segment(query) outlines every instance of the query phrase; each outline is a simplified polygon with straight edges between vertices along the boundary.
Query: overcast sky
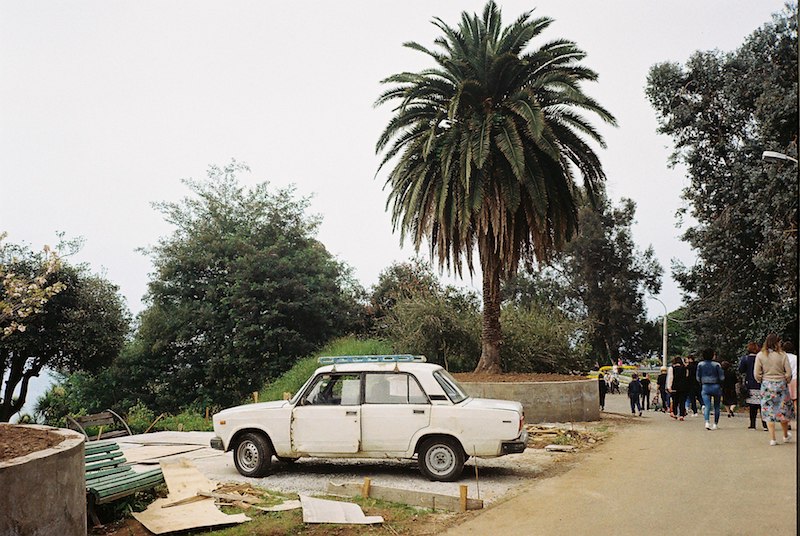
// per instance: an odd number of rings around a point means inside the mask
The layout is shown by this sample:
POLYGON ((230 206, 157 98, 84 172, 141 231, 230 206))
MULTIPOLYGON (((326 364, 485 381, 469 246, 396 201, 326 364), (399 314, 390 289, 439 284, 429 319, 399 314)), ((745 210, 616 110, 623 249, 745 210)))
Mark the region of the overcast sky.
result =
MULTIPOLYGON (((0 226, 13 243, 27 242, 37 249, 55 242, 56 230, 87 240, 76 261, 85 261, 120 286, 131 310, 139 313, 152 265, 139 251, 172 230, 149 203, 176 200, 188 193, 180 178, 203 178, 209 164, 223 165, 233 158, 248 163, 253 172, 241 177, 248 185, 267 180, 276 187, 296 183, 299 194, 313 196, 312 211, 324 217, 318 237, 335 256, 351 265, 365 288, 373 285, 382 269, 413 254, 409 247, 401 248, 385 211, 384 172, 376 177, 375 141, 392 114, 388 106, 376 109, 371 105, 382 90, 379 80, 393 73, 430 67, 426 56, 400 46, 410 39, 429 46, 438 33, 430 21, 436 15, 455 27, 461 10, 482 11, 483 1, 225 2, 107 1, 70 2, 0 2, 0 226)), ((691 264, 694 258, 675 225, 680 192, 688 183, 681 169, 667 169, 670 139, 656 135, 656 117, 644 95, 647 71, 655 62, 684 61, 696 50, 732 50, 783 6, 780 0, 675 1, 611 0, 599 2, 556 0, 534 2, 500 1, 507 24, 527 9, 556 20, 534 45, 558 38, 572 39, 589 54, 584 63, 599 73, 599 81, 583 88, 618 118, 618 129, 596 122, 609 146, 600 152, 612 199, 631 197, 638 205, 634 237, 641 248, 652 245, 666 273, 661 298, 671 310, 681 305, 680 293, 668 273, 672 258, 691 264)), ((651 317, 664 312, 658 302, 649 302, 651 317)), ((479 279, 462 285, 480 288, 479 279)))

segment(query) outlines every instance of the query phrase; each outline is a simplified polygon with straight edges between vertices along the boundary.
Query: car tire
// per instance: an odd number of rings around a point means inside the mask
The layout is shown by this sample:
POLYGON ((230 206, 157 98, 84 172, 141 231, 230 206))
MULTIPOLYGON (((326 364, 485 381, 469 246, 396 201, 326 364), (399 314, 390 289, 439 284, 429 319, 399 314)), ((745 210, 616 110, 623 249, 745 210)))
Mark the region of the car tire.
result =
POLYGON ((248 477, 262 477, 269 474, 271 466, 271 459, 273 454, 272 449, 268 440, 263 434, 257 433, 247 433, 242 435, 233 451, 234 461, 236 468, 241 475, 248 477))
POLYGON ((432 481, 451 482, 459 478, 463 470, 465 459, 464 450, 458 441, 449 437, 439 437, 425 440, 419 447, 418 456, 418 463, 421 472, 432 481))

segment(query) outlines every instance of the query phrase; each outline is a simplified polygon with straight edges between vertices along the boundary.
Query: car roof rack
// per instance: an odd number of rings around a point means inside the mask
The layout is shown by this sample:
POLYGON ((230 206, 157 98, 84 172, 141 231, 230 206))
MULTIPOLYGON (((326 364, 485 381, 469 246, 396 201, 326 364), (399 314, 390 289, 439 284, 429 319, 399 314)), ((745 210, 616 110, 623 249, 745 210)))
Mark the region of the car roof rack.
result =
POLYGON ((388 363, 411 362, 417 362, 419 363, 426 362, 425 356, 418 355, 402 354, 400 355, 369 355, 347 356, 324 356, 318 358, 319 364, 327 365, 331 365, 349 363, 388 363))

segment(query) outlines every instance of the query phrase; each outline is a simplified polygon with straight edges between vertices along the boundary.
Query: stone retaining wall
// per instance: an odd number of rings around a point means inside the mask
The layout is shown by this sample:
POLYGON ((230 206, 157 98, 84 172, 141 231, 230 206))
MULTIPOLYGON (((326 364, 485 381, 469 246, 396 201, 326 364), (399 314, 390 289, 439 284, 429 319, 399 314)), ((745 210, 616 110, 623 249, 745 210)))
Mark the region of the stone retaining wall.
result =
POLYGON ((66 436, 65 440, 52 448, 32 453, 28 455, 0 462, 0 536, 69 536, 86 534, 86 497, 84 479, 84 436, 74 431, 35 425, 17 425, 48 430, 66 436))
POLYGON ((519 401, 523 406, 526 423, 594 421, 600 418, 597 380, 577 380, 562 382, 530 382, 460 383, 470 396, 477 397, 519 401))

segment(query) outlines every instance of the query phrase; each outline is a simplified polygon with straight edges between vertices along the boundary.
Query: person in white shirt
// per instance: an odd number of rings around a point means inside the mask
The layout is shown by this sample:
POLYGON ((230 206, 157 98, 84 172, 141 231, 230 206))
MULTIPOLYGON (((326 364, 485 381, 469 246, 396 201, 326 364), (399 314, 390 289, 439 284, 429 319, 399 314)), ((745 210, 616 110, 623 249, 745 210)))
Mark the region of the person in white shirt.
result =
POLYGON ((782 341, 782 348, 787 355, 791 369, 791 378, 789 385, 790 396, 793 403, 795 416, 797 416, 798 405, 797 402, 797 383, 798 361, 798 357, 794 352, 795 350, 793 344, 789 341, 782 341))

